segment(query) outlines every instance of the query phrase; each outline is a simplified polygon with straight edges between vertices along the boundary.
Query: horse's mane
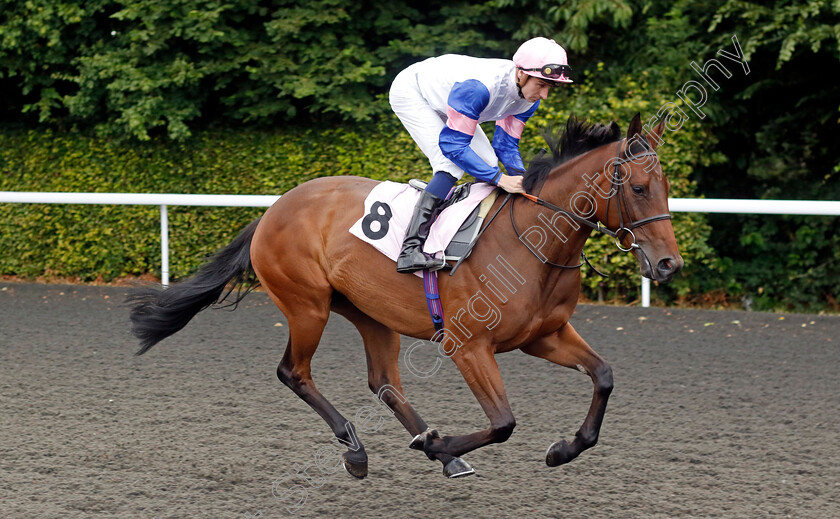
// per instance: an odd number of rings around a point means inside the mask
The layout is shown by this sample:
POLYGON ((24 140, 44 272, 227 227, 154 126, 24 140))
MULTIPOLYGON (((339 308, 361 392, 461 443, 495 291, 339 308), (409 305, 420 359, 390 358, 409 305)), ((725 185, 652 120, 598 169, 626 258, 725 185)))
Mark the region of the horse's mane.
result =
POLYGON ((552 154, 549 157, 544 149, 532 159, 525 174, 523 181, 523 187, 527 193, 532 193, 535 188, 543 184, 551 170, 572 158, 608 143, 620 140, 621 134, 618 124, 614 121, 608 125, 587 122, 585 118, 580 120, 572 114, 566 122, 562 135, 558 136, 550 126, 541 133, 552 154))

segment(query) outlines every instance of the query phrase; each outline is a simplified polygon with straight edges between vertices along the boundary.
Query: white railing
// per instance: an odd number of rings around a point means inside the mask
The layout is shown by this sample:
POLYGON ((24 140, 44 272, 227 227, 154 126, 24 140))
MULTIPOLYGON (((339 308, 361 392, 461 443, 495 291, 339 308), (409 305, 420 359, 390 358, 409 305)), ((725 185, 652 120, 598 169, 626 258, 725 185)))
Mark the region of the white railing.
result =
POLYGON ((168 205, 190 206, 253 207, 269 207, 280 197, 276 195, 206 195, 182 194, 89 193, 24 192, 8 192, 0 192, 0 203, 30 203, 75 204, 134 205, 156 205, 160 207, 161 221, 161 279, 163 287, 169 285, 168 205))
MULTIPOLYGON (((834 216, 840 216, 840 201, 812 201, 778 200, 734 199, 705 199, 669 198, 669 211, 674 212, 693 212, 716 213, 796 215, 834 216)), ((642 276, 641 285, 641 306, 647 308, 650 303, 650 279, 642 276)))
MULTIPOLYGON (((0 192, 0 203, 96 204, 111 205, 156 205, 160 207, 161 217, 161 273, 162 283, 165 287, 169 282, 169 263, 168 220, 167 205, 186 206, 261 207, 268 207, 278 199, 280 195, 216 195, 168 194, 99 193, 7 192, 0 192)), ((703 199, 669 198, 669 207, 672 212, 694 212, 717 213, 796 215, 840 216, 840 201, 802 201, 780 200, 728 199, 703 199)), ((643 307, 648 307, 650 299, 650 280, 643 277, 641 287, 643 307)))

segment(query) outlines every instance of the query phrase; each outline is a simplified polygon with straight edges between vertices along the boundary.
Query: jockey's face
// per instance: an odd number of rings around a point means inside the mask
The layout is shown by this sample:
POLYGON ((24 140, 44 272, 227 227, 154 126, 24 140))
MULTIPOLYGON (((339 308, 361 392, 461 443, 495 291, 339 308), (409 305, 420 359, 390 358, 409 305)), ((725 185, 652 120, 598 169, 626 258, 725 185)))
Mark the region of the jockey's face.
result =
POLYGON ((517 79, 519 83, 523 97, 529 102, 534 102, 547 99, 548 93, 553 86, 552 82, 526 74, 520 70, 517 70, 517 79))

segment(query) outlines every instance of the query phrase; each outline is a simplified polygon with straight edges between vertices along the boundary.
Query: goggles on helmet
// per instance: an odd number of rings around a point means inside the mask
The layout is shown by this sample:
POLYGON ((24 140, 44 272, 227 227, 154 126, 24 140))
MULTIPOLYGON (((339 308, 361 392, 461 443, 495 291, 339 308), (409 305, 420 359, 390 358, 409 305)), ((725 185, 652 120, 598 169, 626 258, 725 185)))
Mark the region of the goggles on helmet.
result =
POLYGON ((538 72, 545 78, 554 80, 563 79, 568 79, 568 75, 571 71, 571 67, 569 65, 551 64, 547 64, 538 68, 520 68, 521 70, 526 71, 538 72))

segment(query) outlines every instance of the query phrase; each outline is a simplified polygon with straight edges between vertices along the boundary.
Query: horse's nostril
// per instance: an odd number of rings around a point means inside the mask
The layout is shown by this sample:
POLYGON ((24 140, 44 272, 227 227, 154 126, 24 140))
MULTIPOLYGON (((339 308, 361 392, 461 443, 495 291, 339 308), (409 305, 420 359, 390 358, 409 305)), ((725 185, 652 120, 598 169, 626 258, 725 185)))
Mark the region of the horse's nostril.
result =
POLYGON ((658 269, 662 272, 670 272, 674 267, 673 261, 670 257, 665 259, 661 260, 658 265, 658 269))

